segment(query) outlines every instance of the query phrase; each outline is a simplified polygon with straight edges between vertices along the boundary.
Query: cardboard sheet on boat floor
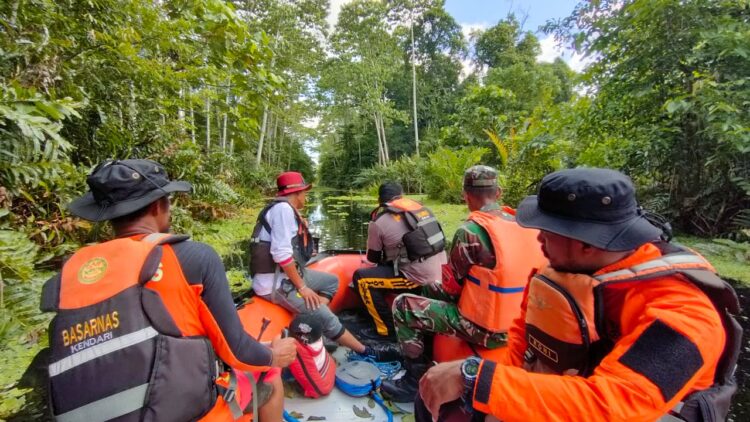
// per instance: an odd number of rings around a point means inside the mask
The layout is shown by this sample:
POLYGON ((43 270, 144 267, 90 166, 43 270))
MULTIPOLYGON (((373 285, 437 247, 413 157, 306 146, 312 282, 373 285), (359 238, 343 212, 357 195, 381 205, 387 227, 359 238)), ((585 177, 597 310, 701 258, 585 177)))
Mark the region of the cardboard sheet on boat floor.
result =
MULTIPOLYGON (((302 397, 285 398, 285 409, 290 412, 295 412, 302 415, 298 418, 301 422, 307 421, 309 417, 326 417, 325 422, 364 422, 368 421, 383 422, 387 420, 385 413, 381 407, 370 403, 370 397, 355 398, 346 395, 335 387, 331 394, 325 397, 316 399, 310 399, 302 397), (367 416, 368 412, 371 416, 367 416)), ((339 362, 344 362, 348 349, 340 347, 332 355, 339 362)), ((397 403, 398 407, 408 412, 413 412, 413 403, 397 403)), ((401 422, 405 415, 399 414, 393 416, 395 422, 401 422)), ((405 420, 414 420, 412 415, 405 420)))

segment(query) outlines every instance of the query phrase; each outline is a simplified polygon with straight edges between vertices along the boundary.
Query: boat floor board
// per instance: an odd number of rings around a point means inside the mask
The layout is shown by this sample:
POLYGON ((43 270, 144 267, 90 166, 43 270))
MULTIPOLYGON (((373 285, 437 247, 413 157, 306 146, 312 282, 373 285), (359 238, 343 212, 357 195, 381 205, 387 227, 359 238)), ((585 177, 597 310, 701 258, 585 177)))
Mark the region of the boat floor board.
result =
MULTIPOLYGON (((357 398, 346 395, 336 387, 328 396, 317 399, 312 399, 301 397, 285 398, 285 409, 290 412, 296 412, 303 415, 299 418, 300 422, 306 421, 311 416, 324 416, 326 422, 363 422, 370 421, 383 422, 387 421, 386 414, 380 406, 376 405, 372 408, 368 407, 369 397, 363 397, 357 398), (372 416, 363 418, 355 414, 353 406, 366 409, 372 416)), ((332 355, 338 363, 345 362, 348 349, 340 346, 332 355)), ((410 413, 413 413, 413 403, 398 403, 398 407, 410 413)), ((394 422, 401 422, 404 415, 394 415, 394 422)))

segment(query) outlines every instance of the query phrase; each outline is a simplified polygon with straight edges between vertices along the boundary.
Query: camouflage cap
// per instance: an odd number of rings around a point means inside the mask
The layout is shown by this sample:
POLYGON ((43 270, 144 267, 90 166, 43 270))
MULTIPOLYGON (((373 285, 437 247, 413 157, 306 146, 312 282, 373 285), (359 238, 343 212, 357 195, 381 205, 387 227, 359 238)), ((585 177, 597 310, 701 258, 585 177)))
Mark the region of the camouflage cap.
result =
POLYGON ((465 171, 463 181, 463 189, 468 190, 494 189, 498 188, 497 175, 497 171, 491 167, 483 165, 475 165, 465 171))

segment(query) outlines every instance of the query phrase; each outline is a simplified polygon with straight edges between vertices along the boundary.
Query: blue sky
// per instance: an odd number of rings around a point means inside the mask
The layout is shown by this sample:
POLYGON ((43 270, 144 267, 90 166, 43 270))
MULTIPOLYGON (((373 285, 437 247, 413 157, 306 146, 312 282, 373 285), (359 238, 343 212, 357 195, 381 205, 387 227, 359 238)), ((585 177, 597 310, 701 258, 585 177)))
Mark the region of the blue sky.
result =
POLYGON ((523 28, 534 32, 549 19, 566 17, 570 15, 578 1, 574 0, 529 0, 525 1, 501 0, 446 0, 445 8, 460 24, 474 24, 493 25, 506 16, 509 12, 513 12, 520 21, 525 20, 523 28))
MULTIPOLYGON (((538 57, 538 61, 552 62, 556 57, 562 57, 574 70, 581 71, 587 63, 585 59, 557 46, 553 38, 537 31, 549 19, 563 18, 569 16, 578 2, 578 0, 446 0, 446 9, 462 27, 464 33, 467 37, 473 30, 484 29, 495 24, 500 20, 506 17, 509 12, 513 12, 523 24, 524 29, 534 32, 539 39, 542 52, 538 57)), ((341 6, 352 0, 330 0, 331 8, 328 19, 330 26, 334 26, 341 6)), ((470 61, 466 60, 464 64, 464 74, 468 73, 472 70, 470 61)))

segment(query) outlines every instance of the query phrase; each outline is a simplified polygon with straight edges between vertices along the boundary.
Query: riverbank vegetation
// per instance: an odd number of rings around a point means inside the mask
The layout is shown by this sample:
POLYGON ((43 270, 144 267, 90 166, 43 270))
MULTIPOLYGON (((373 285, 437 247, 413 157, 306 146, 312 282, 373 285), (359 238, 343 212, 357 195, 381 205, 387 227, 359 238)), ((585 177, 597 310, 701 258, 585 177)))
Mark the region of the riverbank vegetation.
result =
POLYGON ((106 158, 153 158, 164 164, 172 177, 192 182, 194 194, 174 198, 173 227, 214 245, 233 269, 229 276, 236 289, 243 284, 241 245, 260 198, 274 190, 273 176, 286 168, 301 171, 308 180, 333 188, 370 190, 384 180, 399 180, 409 193, 422 194, 444 223, 449 237, 462 216, 460 201, 461 175, 466 167, 482 162, 499 168, 507 205, 515 206, 550 170, 578 166, 608 166, 628 173, 637 184, 644 207, 665 215, 693 246, 706 253, 727 276, 748 281, 750 211, 750 4, 745 0, 665 0, 581 1, 569 17, 529 29, 512 13, 467 37, 440 0, 350 1, 342 7, 335 27, 327 25, 328 0, 94 0, 78 2, 8 0, 0 3, 0 362, 5 369, 0 380, 0 420, 23 408, 29 392, 16 382, 35 351, 45 344, 48 318, 37 311, 40 284, 79 245, 107 238, 108 229, 70 216, 65 204, 85 190, 85 178, 94 165, 106 158), (592 61, 582 72, 573 71, 564 61, 538 62, 541 35, 549 34, 592 61))

